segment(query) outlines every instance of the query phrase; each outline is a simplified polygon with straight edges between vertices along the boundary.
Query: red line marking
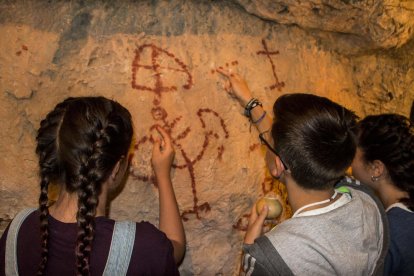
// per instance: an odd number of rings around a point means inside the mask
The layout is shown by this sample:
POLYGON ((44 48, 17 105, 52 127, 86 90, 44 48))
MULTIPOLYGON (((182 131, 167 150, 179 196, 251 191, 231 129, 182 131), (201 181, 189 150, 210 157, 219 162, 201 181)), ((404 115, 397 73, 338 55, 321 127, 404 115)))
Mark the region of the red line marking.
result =
POLYGON ((265 40, 263 38, 262 43, 262 45, 264 49, 264 52, 263 50, 255 52, 258 54, 256 55, 264 55, 267 57, 271 64, 273 76, 274 76, 275 82, 274 84, 270 85, 270 89, 272 90, 276 88, 280 91, 285 85, 285 83, 283 82, 279 82, 276 72, 275 65, 271 57, 271 55, 275 55, 279 54, 279 51, 269 51, 265 40))
POLYGON ((186 81, 182 86, 185 89, 190 89, 193 85, 193 81, 192 76, 189 71, 186 64, 185 64, 173 54, 152 44, 145 44, 138 47, 135 51, 135 56, 132 65, 132 76, 131 85, 134 89, 154 92, 156 95, 154 102, 155 106, 160 104, 161 93, 177 91, 177 87, 175 85, 165 86, 162 79, 163 74, 181 73, 185 75, 186 81), (141 70, 147 70, 152 71, 151 75, 154 81, 154 85, 152 86, 148 85, 146 80, 138 80, 137 76, 141 70), (172 62, 178 66, 178 68, 170 66, 162 66, 161 62, 166 59, 168 62, 172 62), (150 54, 150 64, 145 64, 141 63, 147 58, 148 59, 150 54))

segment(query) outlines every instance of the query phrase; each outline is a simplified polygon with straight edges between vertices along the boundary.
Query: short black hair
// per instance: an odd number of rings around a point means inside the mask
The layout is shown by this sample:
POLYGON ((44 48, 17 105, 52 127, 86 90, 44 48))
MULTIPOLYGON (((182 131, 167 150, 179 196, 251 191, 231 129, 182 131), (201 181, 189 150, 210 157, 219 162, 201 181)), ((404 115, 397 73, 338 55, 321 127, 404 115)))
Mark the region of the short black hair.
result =
POLYGON ((301 186, 307 189, 322 190, 332 187, 343 175, 352 162, 356 151, 356 140, 354 131, 357 117, 353 112, 326 98, 310 94, 297 93, 283 95, 277 99, 273 107, 274 117, 272 132, 276 150, 287 164, 295 181, 301 186))

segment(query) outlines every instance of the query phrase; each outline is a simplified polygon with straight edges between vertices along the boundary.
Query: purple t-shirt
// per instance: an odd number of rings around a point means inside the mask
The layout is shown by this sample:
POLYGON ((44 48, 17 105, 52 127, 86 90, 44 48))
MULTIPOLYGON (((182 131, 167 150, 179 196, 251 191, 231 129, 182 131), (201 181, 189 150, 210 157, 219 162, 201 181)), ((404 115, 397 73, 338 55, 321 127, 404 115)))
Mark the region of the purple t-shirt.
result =
MULTIPOLYGON (((174 260, 172 243, 164 233, 148 222, 141 222, 136 224, 136 233, 134 246, 127 275, 180 275, 174 260)), ((77 236, 77 223, 63 223, 49 216, 49 251, 46 271, 46 275, 72 276, 76 274, 75 267, 76 269, 75 249, 77 236)), ((36 275, 41 257, 39 212, 35 211, 26 218, 19 231, 17 246, 17 255, 19 274, 24 276, 27 275, 36 275)), ((104 217, 97 217, 95 220, 96 225, 95 234, 90 261, 90 269, 91 275, 102 275, 108 256, 115 221, 104 217)), ((5 275, 5 247, 8 228, 7 228, 0 240, 0 275, 5 275)))

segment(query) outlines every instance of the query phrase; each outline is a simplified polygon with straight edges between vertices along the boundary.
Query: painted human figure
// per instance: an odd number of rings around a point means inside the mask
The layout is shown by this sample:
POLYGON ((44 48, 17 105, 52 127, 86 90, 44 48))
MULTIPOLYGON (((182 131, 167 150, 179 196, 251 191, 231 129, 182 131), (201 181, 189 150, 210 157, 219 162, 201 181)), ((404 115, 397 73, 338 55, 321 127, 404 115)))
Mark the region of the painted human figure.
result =
MULTIPOLYGON (((197 194, 197 187, 195 173, 195 167, 196 163, 203 159, 206 150, 213 140, 227 139, 229 135, 224 121, 217 112, 209 108, 201 108, 196 111, 196 115, 199 120, 198 126, 202 130, 194 133, 202 133, 202 146, 194 156, 190 155, 189 147, 194 143, 189 139, 189 135, 192 130, 191 126, 185 126, 183 131, 178 130, 177 125, 183 123, 187 123, 181 115, 169 121, 167 110, 161 106, 162 98, 162 93, 167 93, 177 91, 177 86, 171 83, 165 84, 165 80, 161 75, 168 74, 178 74, 184 77, 182 88, 186 90, 190 89, 193 84, 192 77, 186 65, 171 53, 152 44, 145 44, 137 48, 135 58, 132 65, 132 88, 142 91, 149 91, 154 93, 153 107, 151 111, 151 115, 155 122, 149 129, 150 134, 157 126, 162 126, 170 135, 177 153, 177 160, 173 167, 177 169, 184 169, 188 170, 191 182, 191 189, 193 197, 193 207, 182 212, 182 216, 183 220, 188 220, 188 215, 193 214, 200 220, 199 211, 209 211, 211 207, 208 202, 200 203, 197 194), (212 125, 207 124, 205 118, 206 115, 214 116, 216 124, 212 125), (150 85, 141 83, 146 76, 153 80, 150 85), (150 62, 145 64, 148 60, 150 56, 150 62)), ((132 168, 131 173, 138 180, 151 182, 155 184, 155 178, 151 175, 138 172, 132 168)), ((149 134, 140 138, 135 145, 135 151, 141 150, 147 142, 153 143, 153 137, 149 134)), ((224 149, 224 145, 220 144, 217 148, 217 156, 220 160, 224 149)))

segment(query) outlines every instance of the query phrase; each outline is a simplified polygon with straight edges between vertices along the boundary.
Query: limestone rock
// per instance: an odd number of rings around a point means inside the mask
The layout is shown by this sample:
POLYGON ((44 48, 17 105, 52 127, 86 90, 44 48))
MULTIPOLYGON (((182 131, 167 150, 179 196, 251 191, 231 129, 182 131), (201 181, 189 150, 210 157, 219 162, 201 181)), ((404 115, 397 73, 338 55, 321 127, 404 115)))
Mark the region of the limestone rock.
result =
MULTIPOLYGON (((99 95, 114 99, 129 109, 133 118, 136 136, 133 159, 128 180, 122 192, 111 202, 110 215, 113 219, 146 220, 158 225, 158 191, 154 184, 150 162, 152 128, 156 123, 168 127, 177 146, 173 182, 188 241, 187 254, 180 268, 182 275, 238 275, 242 242, 251 205, 261 196, 272 191, 283 195, 286 203, 286 188, 267 174, 258 134, 242 114, 242 107, 226 93, 224 78, 214 70, 221 66, 242 74, 247 80, 255 96, 263 102, 265 109, 270 110, 275 99, 281 95, 293 92, 306 92, 328 97, 355 111, 360 116, 385 112, 393 112, 408 115, 414 96, 414 51, 412 7, 408 1, 395 2, 387 1, 232 1, 40 1, 1 1, 0 6, 0 116, 2 129, 0 137, 0 227, 2 231, 19 210, 38 204, 39 184, 35 139, 39 123, 56 104, 67 97, 99 95)), ((289 211, 283 217, 289 217, 289 211)))
POLYGON ((265 20, 270 20, 282 24, 293 25, 297 25, 305 29, 314 29, 331 32, 350 34, 356 35, 366 40, 367 47, 374 48, 381 48, 386 49, 396 47, 400 47, 409 41, 414 36, 414 2, 410 1, 388 0, 371 1, 349 0, 326 0, 308 1, 288 0, 284 1, 260 0, 234 0, 246 9, 246 11, 265 20))

